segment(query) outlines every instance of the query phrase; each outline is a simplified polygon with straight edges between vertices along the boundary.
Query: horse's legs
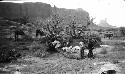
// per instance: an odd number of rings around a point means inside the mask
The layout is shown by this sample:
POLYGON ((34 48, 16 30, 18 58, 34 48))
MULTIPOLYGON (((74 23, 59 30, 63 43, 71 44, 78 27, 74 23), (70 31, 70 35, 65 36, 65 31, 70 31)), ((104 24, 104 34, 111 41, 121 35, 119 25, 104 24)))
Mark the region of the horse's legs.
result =
POLYGON ((94 58, 94 57, 92 49, 90 49, 88 54, 88 58, 94 58))
POLYGON ((38 34, 36 31, 36 36, 37 38, 38 34))
POLYGON ((18 37, 19 35, 17 33, 17 42, 19 38, 18 37))
POLYGON ((18 40, 18 36, 15 32, 15 41, 17 41, 18 40))
POLYGON ((14 36, 15 36, 14 39, 16 42, 16 36, 17 38, 16 33, 15 31, 14 36))

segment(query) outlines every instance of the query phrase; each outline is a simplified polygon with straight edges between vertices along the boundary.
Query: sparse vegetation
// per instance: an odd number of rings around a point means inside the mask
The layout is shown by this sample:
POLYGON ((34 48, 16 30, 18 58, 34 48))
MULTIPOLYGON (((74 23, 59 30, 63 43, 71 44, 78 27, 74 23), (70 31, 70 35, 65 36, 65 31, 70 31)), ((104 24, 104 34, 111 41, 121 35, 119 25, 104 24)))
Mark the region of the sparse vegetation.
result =
MULTIPOLYGON (((20 21, 25 25, 19 25, 18 29, 19 28, 23 31, 27 31, 26 34, 27 39, 25 38, 26 39, 23 38, 16 42, 10 40, 7 41, 11 43, 10 44, 9 46, 7 42, 1 44, 6 46, 1 46, 0 51, 0 61, 1 62, 16 60, 18 61, 17 62, 17 63, 21 63, 25 61, 32 61, 33 63, 22 69, 22 72, 26 73, 28 72, 37 74, 40 73, 47 73, 52 74, 57 73, 79 73, 89 73, 95 69, 97 68, 94 65, 93 67, 93 62, 98 62, 106 60, 110 61, 115 59, 122 59, 125 57, 124 55, 120 56, 120 54, 124 54, 124 43, 121 43, 121 41, 105 39, 101 38, 98 34, 93 33, 89 27, 89 26, 94 24, 95 25, 93 22, 94 18, 90 19, 89 15, 86 19, 86 23, 82 23, 81 18, 82 17, 75 15, 69 17, 63 15, 66 13, 60 14, 59 13, 59 12, 54 14, 53 15, 45 20, 38 18, 34 21, 28 21, 28 17, 27 17, 20 19, 17 21, 16 22, 20 21), (93 57, 93 50, 98 47, 102 44, 115 46, 112 54, 110 54, 105 50, 108 48, 102 49, 106 51, 101 52, 102 56, 103 54, 104 56, 95 57, 95 59, 91 59, 91 60, 86 57, 85 58, 86 59, 78 60, 79 56, 77 55, 67 53, 61 49, 62 47, 75 46, 82 41, 84 44, 83 49, 89 50, 88 57, 91 58, 93 57), (35 38, 31 38, 35 32, 36 29, 39 29, 46 33, 45 34, 45 35, 38 38, 34 37, 35 38), (61 46, 57 48, 55 48, 55 45, 51 43, 55 41, 56 40, 58 40, 60 42, 61 46), (17 60, 18 59, 19 55, 20 56, 22 57, 21 61, 17 60), (115 55, 116 51, 121 53, 115 55), (68 29, 66 29, 66 27, 68 24, 68 29), (80 27, 78 27, 78 24, 80 24, 80 27), (65 44, 68 43, 70 44, 65 44), (54 50, 54 54, 53 52, 54 50)), ((85 52, 81 52, 80 56, 82 56, 82 54, 85 52)), ((80 57, 80 58, 84 58, 83 57, 80 57)), ((76 13, 75 11, 74 15, 76 13)), ((102 29, 99 30, 102 31, 102 29)), ((123 31, 122 29, 121 32, 123 31)))
POLYGON ((120 27, 119 30, 121 34, 121 36, 125 36, 125 27, 120 27))
POLYGON ((14 47, 10 46, 5 46, 4 48, 4 46, 0 48, 0 55, 1 59, 0 57, 0 63, 9 63, 13 60, 17 60, 17 58, 21 57, 21 55, 14 47))

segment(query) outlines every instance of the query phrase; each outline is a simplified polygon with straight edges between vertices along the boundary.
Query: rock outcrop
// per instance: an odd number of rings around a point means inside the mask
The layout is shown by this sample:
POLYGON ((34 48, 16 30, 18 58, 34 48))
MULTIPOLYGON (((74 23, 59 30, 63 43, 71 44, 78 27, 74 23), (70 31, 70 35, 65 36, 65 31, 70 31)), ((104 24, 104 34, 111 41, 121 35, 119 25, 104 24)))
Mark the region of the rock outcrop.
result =
POLYGON ((0 17, 12 18, 16 18, 25 16, 34 17, 41 17, 45 19, 45 18, 49 17, 52 13, 52 9, 50 4, 40 3, 41 2, 32 3, 32 2, 18 3, 4 2, 0 2, 0 17))

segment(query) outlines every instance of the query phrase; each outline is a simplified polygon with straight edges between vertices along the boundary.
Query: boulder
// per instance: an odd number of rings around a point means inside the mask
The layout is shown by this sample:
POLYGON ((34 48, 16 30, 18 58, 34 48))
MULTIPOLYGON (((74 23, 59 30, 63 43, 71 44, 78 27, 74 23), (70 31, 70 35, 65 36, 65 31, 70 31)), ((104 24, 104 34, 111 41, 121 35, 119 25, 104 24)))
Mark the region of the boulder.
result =
POLYGON ((120 73, 121 72, 121 68, 116 64, 115 64, 108 62, 97 62, 93 64, 99 68, 95 71, 98 72, 95 74, 101 74, 105 73, 108 74, 105 72, 111 71, 116 72, 116 74, 120 73))

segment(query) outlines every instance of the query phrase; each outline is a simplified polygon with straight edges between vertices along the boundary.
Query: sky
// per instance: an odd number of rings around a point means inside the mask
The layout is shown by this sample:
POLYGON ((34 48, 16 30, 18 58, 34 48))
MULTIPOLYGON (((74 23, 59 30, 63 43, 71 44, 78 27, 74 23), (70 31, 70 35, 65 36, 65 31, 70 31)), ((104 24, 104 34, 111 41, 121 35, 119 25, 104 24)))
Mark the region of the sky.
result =
MULTIPOLYGON (((111 25, 119 27, 124 26, 125 28, 125 0, 21 0, 23 1, 42 2, 50 4, 53 6, 54 5, 58 7, 58 8, 62 8, 73 9, 81 8, 89 13, 90 17, 91 17, 95 18, 94 22, 97 24, 99 24, 100 20, 108 19, 107 20, 107 22, 111 25)), ((9 0, 11 1, 13 0, 9 0)))

